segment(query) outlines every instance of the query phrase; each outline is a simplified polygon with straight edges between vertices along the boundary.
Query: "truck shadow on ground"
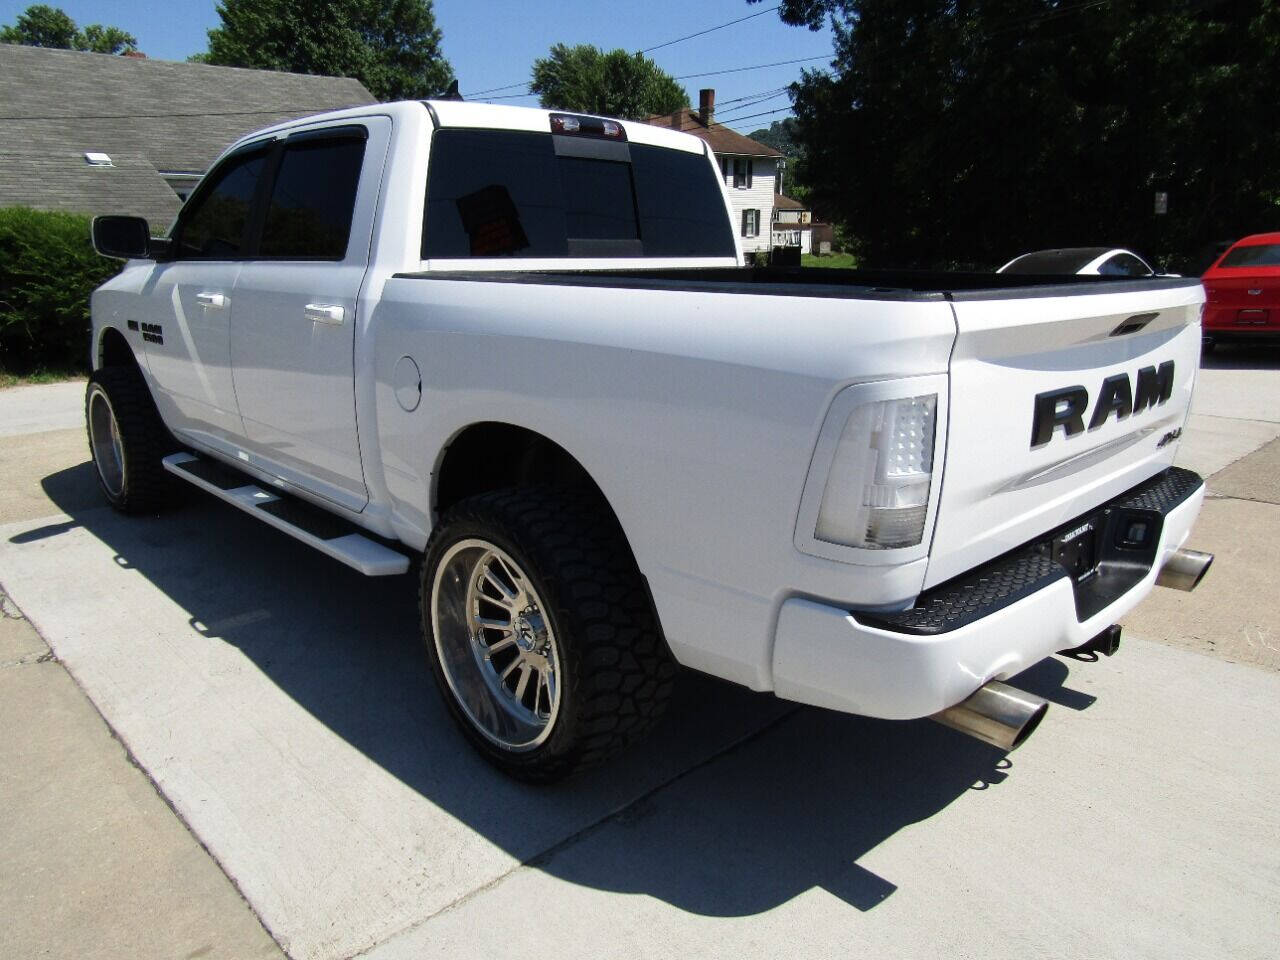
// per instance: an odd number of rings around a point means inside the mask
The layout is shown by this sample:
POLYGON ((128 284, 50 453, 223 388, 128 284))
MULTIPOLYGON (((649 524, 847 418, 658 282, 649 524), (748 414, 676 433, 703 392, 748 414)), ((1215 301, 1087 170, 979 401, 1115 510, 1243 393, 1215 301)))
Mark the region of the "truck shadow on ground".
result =
POLYGON ((1280 370, 1280 341, 1258 341, 1256 342, 1222 343, 1217 345, 1212 352, 1202 354, 1200 365, 1205 369, 1264 370, 1280 370))
MULTIPOLYGON (((998 786, 1011 773, 1012 761, 996 751, 928 721, 892 723, 803 708, 687 672, 665 722, 648 740, 599 770, 552 788, 533 788, 511 782, 478 759, 455 731, 428 673, 417 621, 415 576, 365 578, 194 490, 180 508, 156 518, 123 518, 102 506, 89 463, 48 476, 43 485, 50 499, 189 615, 192 630, 234 646, 315 719, 431 803, 525 863, 558 878, 601 890, 646 894, 698 915, 743 916, 770 910, 817 886, 859 909, 871 909, 895 892, 894 880, 860 867, 858 860, 901 829, 933 816, 961 797, 998 786)), ((1086 709, 1093 698, 1067 688, 1068 664, 1051 657, 1014 682, 1070 709, 1086 709)), ((61 536, 69 529, 64 521, 13 538, 19 543, 61 536)))

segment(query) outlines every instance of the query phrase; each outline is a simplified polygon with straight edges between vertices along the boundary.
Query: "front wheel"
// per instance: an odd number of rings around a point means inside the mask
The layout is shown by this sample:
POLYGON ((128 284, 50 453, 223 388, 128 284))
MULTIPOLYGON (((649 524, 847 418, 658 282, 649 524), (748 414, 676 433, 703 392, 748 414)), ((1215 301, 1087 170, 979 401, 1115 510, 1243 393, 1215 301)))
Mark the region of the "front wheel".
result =
POLYGON ((132 514, 157 511, 165 502, 169 484, 161 460, 173 447, 172 439, 159 416, 147 386, 137 371, 121 367, 105 367, 93 372, 86 387, 85 410, 89 446, 101 489, 112 506, 122 512, 132 514))
POLYGON ((509 490, 470 498, 449 509, 428 544, 423 571, 421 603, 424 632, 434 676, 453 716, 473 745, 491 762, 510 775, 534 782, 551 782, 599 762, 642 735, 661 716, 671 692, 675 668, 659 630, 641 576, 612 518, 569 492, 553 490, 509 490))

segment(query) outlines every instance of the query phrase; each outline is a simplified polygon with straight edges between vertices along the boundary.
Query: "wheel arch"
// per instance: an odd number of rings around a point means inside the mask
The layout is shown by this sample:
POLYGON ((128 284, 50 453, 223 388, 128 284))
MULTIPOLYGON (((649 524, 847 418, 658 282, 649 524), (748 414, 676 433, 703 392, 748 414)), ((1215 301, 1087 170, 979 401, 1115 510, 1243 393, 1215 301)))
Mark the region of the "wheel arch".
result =
POLYGON ((472 423, 457 430, 441 448, 432 471, 431 510, 437 517, 455 503, 470 496, 512 486, 539 485, 578 488, 598 499, 621 528, 619 519, 603 490, 582 463, 562 445, 539 431, 513 423, 489 420, 472 423))
MULTIPOLYGON (((433 468, 430 509, 436 521, 452 505, 467 497, 508 487, 540 485, 578 490, 595 501, 609 519, 637 567, 640 563, 625 524, 604 490, 586 466, 563 445, 540 431, 505 421, 486 420, 474 422, 455 431, 438 454, 433 468)), ((656 620, 661 628, 659 612, 642 569, 640 573, 656 620)))
POLYGON ((131 365, 140 369, 141 364, 126 336, 117 327, 105 325, 99 333, 93 354, 93 369, 116 366, 126 367, 131 365))

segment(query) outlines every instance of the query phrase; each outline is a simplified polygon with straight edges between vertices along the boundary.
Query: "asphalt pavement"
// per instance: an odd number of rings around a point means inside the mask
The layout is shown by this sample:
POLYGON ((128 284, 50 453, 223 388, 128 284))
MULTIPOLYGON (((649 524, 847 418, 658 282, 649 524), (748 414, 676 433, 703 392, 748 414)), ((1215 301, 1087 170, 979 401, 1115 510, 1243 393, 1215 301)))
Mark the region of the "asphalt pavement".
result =
POLYGON ((689 674, 669 718, 647 742, 604 768, 547 790, 511 784, 475 757, 452 728, 420 654, 412 577, 366 579, 200 493, 159 518, 119 518, 100 500, 86 456, 77 385, 0 390, 0 581, 7 596, 0 626, 0 801, 7 813, 0 846, 0 956, 153 957, 560 957, 1274 957, 1280 928, 1280 640, 1275 626, 1280 498, 1280 352, 1228 350, 1207 359, 1179 460, 1208 477, 1210 495, 1189 546, 1216 552, 1216 566, 1194 594, 1158 590, 1127 619, 1121 653, 1095 663, 1052 657, 1014 681, 1053 702, 1047 719, 1027 745, 1008 757, 927 721, 891 724, 797 706, 689 674))

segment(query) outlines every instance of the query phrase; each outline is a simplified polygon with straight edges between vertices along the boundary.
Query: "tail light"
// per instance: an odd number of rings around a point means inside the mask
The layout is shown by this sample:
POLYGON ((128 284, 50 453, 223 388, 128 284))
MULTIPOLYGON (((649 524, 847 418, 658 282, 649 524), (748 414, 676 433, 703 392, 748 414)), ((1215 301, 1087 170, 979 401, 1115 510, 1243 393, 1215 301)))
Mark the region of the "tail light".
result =
POLYGON ((850 412, 838 443, 817 515, 814 537, 822 541, 865 549, 889 549, 919 545, 923 538, 932 480, 937 406, 937 394, 865 403, 850 412))
POLYGON ((893 564, 913 561, 927 556, 929 536, 938 503, 946 431, 948 378, 945 373, 852 385, 837 393, 824 419, 805 484, 795 531, 795 546, 806 554, 856 564, 893 564))

